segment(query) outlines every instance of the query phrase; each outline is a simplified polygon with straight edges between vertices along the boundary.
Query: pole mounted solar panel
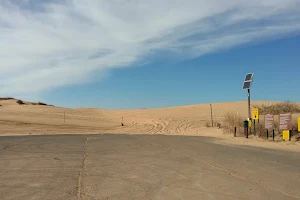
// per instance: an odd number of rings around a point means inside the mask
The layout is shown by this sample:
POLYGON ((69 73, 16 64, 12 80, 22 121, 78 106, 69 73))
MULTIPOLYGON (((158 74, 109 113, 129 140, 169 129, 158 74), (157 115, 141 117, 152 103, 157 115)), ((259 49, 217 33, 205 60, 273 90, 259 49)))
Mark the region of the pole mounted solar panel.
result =
POLYGON ((250 89, 251 85, 252 85, 253 77, 254 74, 252 73, 250 73, 246 75, 243 87, 243 89, 250 89))

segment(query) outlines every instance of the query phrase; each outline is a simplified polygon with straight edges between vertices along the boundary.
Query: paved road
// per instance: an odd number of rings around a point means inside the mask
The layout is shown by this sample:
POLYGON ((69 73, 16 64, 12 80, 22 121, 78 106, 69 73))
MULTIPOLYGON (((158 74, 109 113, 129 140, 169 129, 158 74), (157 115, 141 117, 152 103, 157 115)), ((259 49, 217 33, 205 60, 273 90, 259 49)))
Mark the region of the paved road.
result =
POLYGON ((155 135, 121 135, 106 134, 102 135, 74 135, 46 136, 0 137, 0 200, 21 199, 34 199, 39 200, 46 199, 61 200, 76 199, 101 199, 105 200, 122 199, 138 200, 147 199, 190 199, 236 199, 240 200, 247 199, 270 199, 274 200, 291 199, 300 199, 300 159, 298 154, 289 152, 247 147, 214 144, 212 138, 198 137, 169 136, 155 135))

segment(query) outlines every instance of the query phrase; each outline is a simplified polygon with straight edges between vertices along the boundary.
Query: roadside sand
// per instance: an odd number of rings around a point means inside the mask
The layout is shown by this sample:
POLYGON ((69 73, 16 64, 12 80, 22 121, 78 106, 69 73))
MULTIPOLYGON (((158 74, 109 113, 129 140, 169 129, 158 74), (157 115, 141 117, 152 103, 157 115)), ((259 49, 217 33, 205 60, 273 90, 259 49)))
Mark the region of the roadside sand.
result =
MULTIPOLYGON (((205 136, 219 138, 218 142, 229 145, 232 144, 257 146, 270 148, 285 149, 300 151, 300 146, 299 142, 273 142, 264 140, 260 138, 253 138, 247 139, 240 137, 234 138, 230 135, 223 134, 221 130, 217 128, 207 128, 205 124, 210 123, 210 104, 193 105, 154 109, 126 110, 81 109, 71 109, 48 106, 36 105, 18 105, 15 100, 0 100, 0 130, 0 135, 20 135, 53 134, 97 134, 101 133, 144 134, 186 135, 197 136, 205 136), (124 126, 121 126, 123 116, 124 126)), ((228 111, 234 111, 245 117, 247 116, 247 102, 232 102, 228 103, 217 103, 213 104, 213 116, 215 122, 221 122, 224 114, 228 111)), ((264 102, 253 102, 253 104, 260 104, 264 102)))

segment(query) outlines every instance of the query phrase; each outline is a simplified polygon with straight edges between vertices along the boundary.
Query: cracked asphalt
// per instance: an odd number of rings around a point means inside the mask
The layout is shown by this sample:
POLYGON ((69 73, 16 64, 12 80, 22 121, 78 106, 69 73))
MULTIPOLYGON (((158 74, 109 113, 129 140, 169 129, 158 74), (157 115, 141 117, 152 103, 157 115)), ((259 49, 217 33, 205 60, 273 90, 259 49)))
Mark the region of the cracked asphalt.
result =
POLYGON ((30 199, 45 200, 98 199, 102 200, 125 199, 135 200, 148 199, 158 200, 169 199, 236 199, 240 200, 247 199, 270 199, 274 200, 293 199, 300 199, 300 164, 299 153, 253 147, 223 145, 214 143, 216 139, 205 137, 179 136, 149 135, 133 135, 102 134, 98 135, 57 135, 23 136, 0 137, 0 200, 30 199))

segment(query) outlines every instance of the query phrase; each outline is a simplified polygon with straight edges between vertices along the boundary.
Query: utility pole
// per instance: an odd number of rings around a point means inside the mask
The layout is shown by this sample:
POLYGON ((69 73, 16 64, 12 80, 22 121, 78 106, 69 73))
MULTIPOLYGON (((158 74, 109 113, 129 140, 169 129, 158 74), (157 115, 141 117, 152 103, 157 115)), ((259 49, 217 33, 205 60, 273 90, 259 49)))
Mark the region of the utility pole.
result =
MULTIPOLYGON (((252 121, 251 116, 251 110, 250 93, 250 88, 252 84, 253 80, 253 78, 254 74, 252 73, 248 73, 245 77, 243 88, 243 89, 248 91, 248 118, 247 122, 248 121, 246 126, 245 127, 246 132, 245 133, 246 138, 248 138, 248 131, 249 129, 251 134, 251 127, 249 127, 249 125, 252 121)), ((245 120, 244 123, 246 122, 245 120)))
POLYGON ((250 89, 248 89, 248 117, 250 121, 251 119, 251 108, 250 95, 250 89))

